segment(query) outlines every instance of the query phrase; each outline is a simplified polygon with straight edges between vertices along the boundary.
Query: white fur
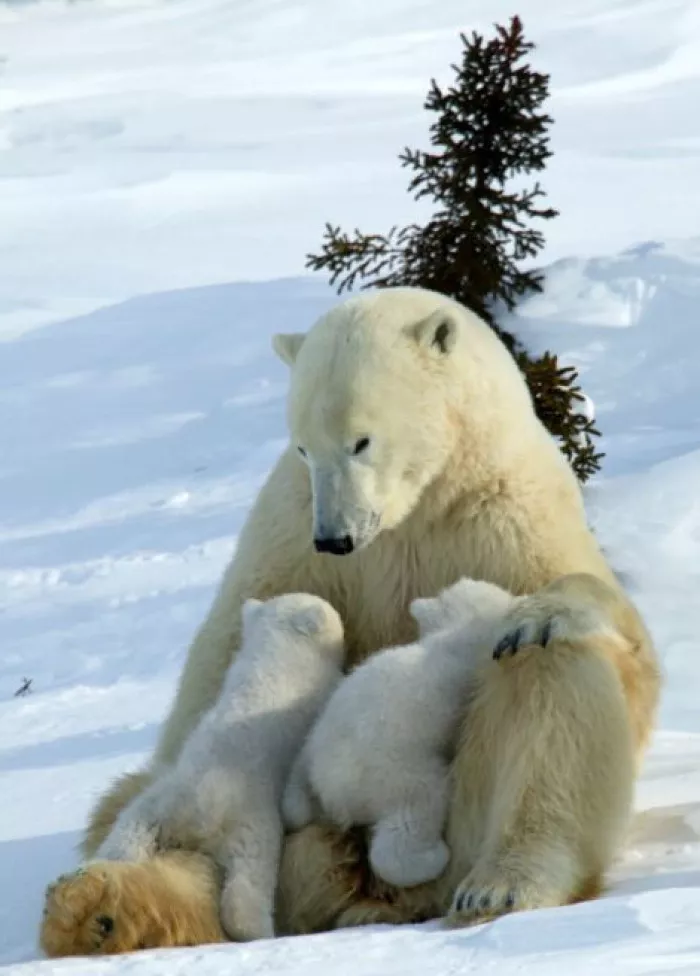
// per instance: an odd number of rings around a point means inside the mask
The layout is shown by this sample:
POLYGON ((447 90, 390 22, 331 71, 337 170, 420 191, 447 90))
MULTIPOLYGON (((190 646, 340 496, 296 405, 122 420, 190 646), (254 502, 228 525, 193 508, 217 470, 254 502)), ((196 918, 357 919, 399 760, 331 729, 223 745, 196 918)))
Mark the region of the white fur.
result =
POLYGON ((344 828, 354 824, 373 825, 370 859, 373 869, 384 881, 408 888, 440 876, 450 857, 442 836, 448 801, 448 763, 475 669, 493 652, 493 633, 517 598, 493 584, 463 579, 436 598, 415 600, 410 609, 421 625, 422 641, 381 651, 341 682, 320 716, 295 763, 283 798, 283 813, 289 827, 300 829, 321 813, 344 828))
POLYGON ((159 777, 121 814, 113 830, 97 854, 97 858, 143 860, 154 854, 159 847, 182 847, 208 852, 223 870, 225 877, 221 908, 222 922, 229 936, 239 940, 274 936, 274 899, 283 829, 279 812, 282 792, 293 760, 313 722, 339 679, 344 648, 342 623, 334 609, 322 599, 304 594, 291 594, 265 602, 249 599, 243 608, 243 645, 230 669, 218 702, 206 713, 189 738, 174 766, 164 767, 159 777))

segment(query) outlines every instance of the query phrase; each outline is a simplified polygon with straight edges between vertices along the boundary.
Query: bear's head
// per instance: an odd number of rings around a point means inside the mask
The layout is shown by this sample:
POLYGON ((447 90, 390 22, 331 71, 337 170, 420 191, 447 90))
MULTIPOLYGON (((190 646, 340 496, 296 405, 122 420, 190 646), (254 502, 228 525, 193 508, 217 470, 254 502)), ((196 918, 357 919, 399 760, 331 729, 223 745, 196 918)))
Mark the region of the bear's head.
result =
POLYGON ((242 619, 244 639, 249 642, 258 642, 267 639, 278 641, 280 636, 292 639, 297 638, 310 641, 321 651, 340 664, 344 656, 344 629, 340 616, 328 602, 314 595, 303 593, 289 593, 263 601, 256 598, 248 598, 242 605, 242 619))
POLYGON ((410 614, 418 624, 420 637, 444 630, 463 626, 468 627, 491 622, 496 623, 520 599, 497 585, 487 582, 464 577, 442 591, 435 598, 418 598, 413 600, 409 607, 410 614))
POLYGON ((465 471, 475 470, 508 439, 508 416, 535 417, 526 385, 510 354, 487 324, 459 304, 435 292, 414 288, 390 288, 350 298, 322 317, 307 334, 275 335, 273 342, 277 354, 291 369, 288 421, 292 444, 310 473, 313 502, 313 539, 316 550, 342 556, 367 545, 381 532, 395 528, 412 512, 428 486, 436 480, 456 455, 465 471))

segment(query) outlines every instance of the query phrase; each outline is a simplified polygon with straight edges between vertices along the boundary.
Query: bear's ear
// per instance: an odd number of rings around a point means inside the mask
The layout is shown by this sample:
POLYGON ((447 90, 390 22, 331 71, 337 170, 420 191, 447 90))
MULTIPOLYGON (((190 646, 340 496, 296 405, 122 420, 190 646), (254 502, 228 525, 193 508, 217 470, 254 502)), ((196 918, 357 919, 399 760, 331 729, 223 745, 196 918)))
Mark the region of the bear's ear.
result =
POLYGON ((264 603, 262 600, 255 598, 247 598, 243 604, 242 609, 242 620, 244 629, 252 626, 259 615, 264 603))
POLYGON ((294 333, 292 334, 278 334, 274 335, 272 341, 273 349, 281 360, 288 366, 292 366, 296 360, 299 350, 305 339, 305 334, 301 333, 294 333))
POLYGON ((411 327, 410 331, 415 341, 422 346, 441 355, 448 355, 453 349, 457 339, 458 323, 450 310, 443 308, 437 310, 427 317, 411 327))
POLYGON ((314 637, 320 634, 326 621, 326 611, 322 605, 309 605, 298 611, 294 619, 294 626, 297 631, 305 636, 314 637))
POLYGON ((441 611, 441 604, 439 598, 416 598, 409 604, 409 612, 418 625, 420 638, 440 629, 444 623, 444 615, 441 611))

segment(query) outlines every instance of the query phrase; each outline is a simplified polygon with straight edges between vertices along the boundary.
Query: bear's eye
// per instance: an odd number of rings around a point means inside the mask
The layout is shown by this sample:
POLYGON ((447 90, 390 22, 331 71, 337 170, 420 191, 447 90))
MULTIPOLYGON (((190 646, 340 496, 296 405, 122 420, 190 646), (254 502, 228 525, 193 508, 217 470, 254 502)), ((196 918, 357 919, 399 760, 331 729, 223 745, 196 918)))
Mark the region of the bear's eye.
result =
POLYGON ((307 453, 306 451, 302 446, 298 445, 297 450, 300 455, 305 458, 307 457, 307 453))
POLYGON ((355 456, 363 452, 369 447, 370 441, 369 437, 363 437, 358 440, 355 444, 352 450, 352 454, 355 456))

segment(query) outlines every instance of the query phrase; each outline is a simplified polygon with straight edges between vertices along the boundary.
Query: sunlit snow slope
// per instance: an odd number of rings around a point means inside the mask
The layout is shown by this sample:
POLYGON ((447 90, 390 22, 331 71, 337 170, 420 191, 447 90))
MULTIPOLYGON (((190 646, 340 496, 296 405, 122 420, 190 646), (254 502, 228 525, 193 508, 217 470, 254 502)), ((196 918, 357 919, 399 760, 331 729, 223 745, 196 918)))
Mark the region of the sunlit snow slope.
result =
POLYGON ((590 516, 611 558, 643 609, 662 653, 667 679, 659 732, 638 790, 638 816, 609 891, 600 902, 509 918, 462 933, 443 932, 439 926, 350 932, 262 944, 56 963, 41 961, 35 943, 44 883, 76 862, 73 848, 91 802, 114 775, 141 762, 154 742, 191 634, 205 612, 253 496, 284 442, 285 372, 269 351, 273 331, 303 329, 335 299, 322 280, 302 279, 304 253, 317 246, 325 219, 378 230, 415 216, 396 157, 403 144, 424 145, 427 119, 421 107, 431 73, 445 78, 461 29, 484 28, 516 11, 502 0, 387 0, 346 4, 293 0, 49 0, 0 6, 0 797, 0 971, 23 973, 278 974, 385 976, 424 974, 648 974, 700 972, 700 733, 697 593, 700 589, 700 332, 700 199, 696 189, 700 147, 700 9, 693 0, 528 0, 519 10, 552 78, 555 152, 544 182, 561 215, 549 228, 547 292, 523 305, 514 326, 533 348, 553 348, 579 367, 605 433, 606 469, 588 492, 590 516), (28 695, 14 698, 25 677, 32 682, 28 695))

